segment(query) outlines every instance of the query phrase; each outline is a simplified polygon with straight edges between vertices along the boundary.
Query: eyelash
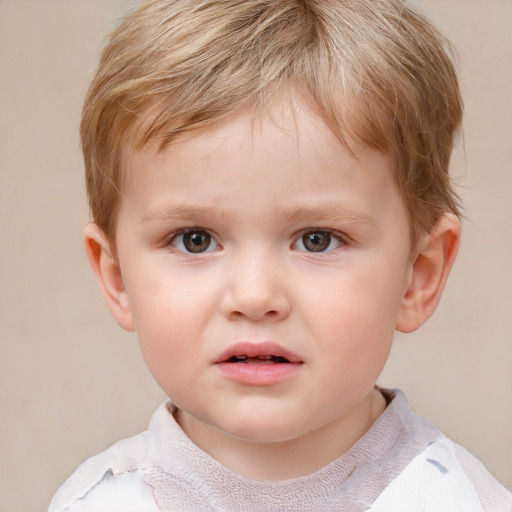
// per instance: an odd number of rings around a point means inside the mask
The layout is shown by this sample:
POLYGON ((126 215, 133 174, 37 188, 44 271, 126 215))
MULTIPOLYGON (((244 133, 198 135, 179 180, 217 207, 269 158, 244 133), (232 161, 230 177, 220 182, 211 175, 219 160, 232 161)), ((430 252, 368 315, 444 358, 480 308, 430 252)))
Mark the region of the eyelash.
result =
MULTIPOLYGON (((218 248, 220 246, 213 235, 206 229, 198 227, 191 227, 177 230, 167 237, 165 245, 171 247, 178 252, 186 254, 203 254, 211 252, 216 249, 209 249, 213 241, 218 248), (187 249, 185 238, 181 242, 182 248, 176 246, 176 242, 180 237, 184 237, 187 235, 192 235, 195 234, 206 235, 208 238, 208 245, 206 249, 197 251, 187 249)), ((200 247, 198 243, 197 245, 198 249, 200 247)))
MULTIPOLYGON (((167 237, 165 244, 178 252, 186 254, 194 254, 199 255, 208 253, 221 248, 213 235, 206 229, 198 227, 190 227, 177 230, 167 237), (193 238, 185 239, 186 235, 198 235, 203 238, 196 239, 195 242, 193 238), (212 248, 212 242, 217 246, 212 248), (177 243, 181 237, 183 237, 181 241, 177 243)), ((292 249, 312 254, 321 254, 330 252, 340 247, 348 244, 346 237, 337 232, 327 229, 318 229, 312 228, 301 232, 299 234, 291 246, 292 249), (319 250, 312 250, 311 243, 316 244, 319 250), (336 247, 331 247, 334 241, 336 247)))
POLYGON ((304 249, 300 251, 316 254, 321 254, 330 252, 340 247, 348 244, 347 238, 339 233, 328 229, 317 229, 313 228, 301 232, 299 236, 292 246, 295 247, 301 243, 304 249), (322 250, 317 251, 311 250, 307 250, 306 245, 308 243, 307 236, 316 235, 328 236, 327 240, 319 240, 324 243, 320 246, 327 244, 322 250), (329 249, 334 240, 338 245, 329 249))

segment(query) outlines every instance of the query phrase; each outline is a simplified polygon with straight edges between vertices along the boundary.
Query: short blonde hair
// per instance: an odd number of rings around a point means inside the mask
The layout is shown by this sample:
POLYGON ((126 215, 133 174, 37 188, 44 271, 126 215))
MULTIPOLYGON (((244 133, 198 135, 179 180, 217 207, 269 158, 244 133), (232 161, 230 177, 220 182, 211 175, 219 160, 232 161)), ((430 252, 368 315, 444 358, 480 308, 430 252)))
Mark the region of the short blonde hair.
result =
POLYGON ((462 122, 462 103, 456 73, 449 52, 449 44, 424 16, 402 0, 146 0, 126 16, 111 36, 103 52, 99 68, 86 97, 81 125, 81 136, 89 201, 93 219, 112 239, 115 232, 116 218, 124 186, 123 153, 157 139, 162 149, 179 134, 207 126, 227 116, 251 100, 262 107, 292 88, 300 91, 343 143, 354 136, 370 146, 392 155, 397 182, 409 213, 413 241, 445 212, 459 213, 458 198, 447 173, 455 132, 462 122))

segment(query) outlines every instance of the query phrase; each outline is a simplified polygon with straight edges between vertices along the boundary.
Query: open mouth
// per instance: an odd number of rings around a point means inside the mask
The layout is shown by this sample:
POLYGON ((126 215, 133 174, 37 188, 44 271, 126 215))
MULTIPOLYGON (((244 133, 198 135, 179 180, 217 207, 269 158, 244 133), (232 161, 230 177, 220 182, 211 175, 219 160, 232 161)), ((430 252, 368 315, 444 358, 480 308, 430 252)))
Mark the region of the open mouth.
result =
POLYGON ((287 381, 297 375, 304 362, 301 357, 288 349, 272 341, 261 341, 257 342, 241 341, 230 346, 219 355, 214 363, 224 376, 238 384, 252 386, 270 386, 287 381))
POLYGON ((229 358, 226 362, 230 363, 253 364, 290 364, 291 362, 286 358, 282 356, 267 355, 263 355, 251 357, 246 355, 236 355, 229 358))
POLYGON ((302 358, 288 349, 283 347, 276 343, 262 341, 264 342, 242 342, 236 343, 230 346, 219 355, 213 363, 220 364, 240 366, 247 365, 273 365, 282 367, 303 364, 302 358))

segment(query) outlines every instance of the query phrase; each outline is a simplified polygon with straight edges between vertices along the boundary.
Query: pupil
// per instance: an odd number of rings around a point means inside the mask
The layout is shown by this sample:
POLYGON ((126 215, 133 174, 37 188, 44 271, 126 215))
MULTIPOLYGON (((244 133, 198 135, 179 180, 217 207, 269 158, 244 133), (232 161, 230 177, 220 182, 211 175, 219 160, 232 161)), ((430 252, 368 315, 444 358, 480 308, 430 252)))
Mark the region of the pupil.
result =
POLYGON ((195 253, 199 253, 204 251, 208 248, 210 244, 211 238, 209 234, 205 232, 192 232, 184 235, 183 241, 184 245, 189 252, 195 253))
POLYGON ((314 233, 308 233, 303 236, 303 241, 304 245, 308 251, 315 252, 321 252, 328 248, 331 241, 331 237, 330 233, 326 232, 316 232, 314 233))

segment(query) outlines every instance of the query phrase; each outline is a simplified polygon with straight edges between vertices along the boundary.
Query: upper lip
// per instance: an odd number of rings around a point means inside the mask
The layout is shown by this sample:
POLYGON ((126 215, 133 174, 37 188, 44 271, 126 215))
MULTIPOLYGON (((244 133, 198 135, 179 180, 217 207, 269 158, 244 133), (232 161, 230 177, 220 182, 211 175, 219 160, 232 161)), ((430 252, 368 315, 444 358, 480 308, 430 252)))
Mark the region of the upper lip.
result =
POLYGON ((226 362, 231 358, 237 356, 246 356, 250 358, 261 356, 272 356, 284 358, 291 363, 302 363, 303 361, 298 355, 274 342, 268 341, 256 342, 242 341, 231 345, 216 358, 215 363, 221 363, 226 362))

